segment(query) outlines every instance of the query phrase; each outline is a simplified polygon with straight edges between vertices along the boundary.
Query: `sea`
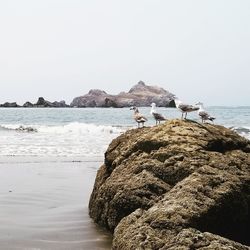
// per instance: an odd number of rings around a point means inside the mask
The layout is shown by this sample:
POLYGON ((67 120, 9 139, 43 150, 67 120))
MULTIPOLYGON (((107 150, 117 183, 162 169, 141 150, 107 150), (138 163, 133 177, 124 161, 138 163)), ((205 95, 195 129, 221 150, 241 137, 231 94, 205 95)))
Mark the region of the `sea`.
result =
MULTIPOLYGON (((104 154, 110 142, 126 130, 138 127, 133 118, 133 111, 128 108, 0 108, 0 174, 1 178, 0 187, 0 249, 11 250, 85 250, 104 250, 111 249, 112 236, 93 222, 88 214, 88 203, 94 184, 96 174, 99 167, 103 164, 104 154)), ((214 123, 230 128, 250 140, 250 107, 208 107, 207 111, 216 118, 214 123)), ((167 119, 180 118, 181 114, 176 108, 158 108, 158 112, 164 115, 167 119)), ((150 107, 138 108, 148 119, 145 126, 154 126, 155 122, 150 113, 150 107)), ((200 121, 197 112, 189 113, 187 119, 200 121)))
MULTIPOLYGON (((102 157, 110 141, 126 130, 137 126, 135 122, 132 118, 132 111, 128 108, 31 108, 1 108, 0 113, 0 156, 23 157, 27 156, 46 157, 77 157, 78 159, 82 157, 102 157)), ((208 107, 207 110, 212 116, 216 117, 215 123, 235 130, 243 136, 250 138, 250 107, 208 107)), ((167 119, 180 118, 181 114, 176 108, 158 108, 159 113, 163 114, 167 119)), ((150 114, 150 107, 140 108, 140 112, 145 115, 148 119, 146 126, 153 126, 155 123, 150 114)), ((199 121, 198 113, 189 113, 187 118, 199 121)))

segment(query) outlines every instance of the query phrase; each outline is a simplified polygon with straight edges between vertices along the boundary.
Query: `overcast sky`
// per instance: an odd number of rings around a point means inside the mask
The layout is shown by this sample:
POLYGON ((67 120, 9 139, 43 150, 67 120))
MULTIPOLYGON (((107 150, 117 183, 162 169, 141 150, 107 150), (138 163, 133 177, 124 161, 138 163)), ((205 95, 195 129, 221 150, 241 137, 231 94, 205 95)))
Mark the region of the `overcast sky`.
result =
POLYGON ((86 93, 93 88, 98 88, 113 94, 128 90, 141 79, 147 84, 160 86, 177 95, 181 99, 191 103, 202 100, 206 105, 250 105, 250 0, 244 0, 21 0, 0 1, 0 103, 7 101, 16 101, 21 104, 28 100, 35 102, 40 95, 51 101, 64 99, 69 103, 75 97, 86 93))

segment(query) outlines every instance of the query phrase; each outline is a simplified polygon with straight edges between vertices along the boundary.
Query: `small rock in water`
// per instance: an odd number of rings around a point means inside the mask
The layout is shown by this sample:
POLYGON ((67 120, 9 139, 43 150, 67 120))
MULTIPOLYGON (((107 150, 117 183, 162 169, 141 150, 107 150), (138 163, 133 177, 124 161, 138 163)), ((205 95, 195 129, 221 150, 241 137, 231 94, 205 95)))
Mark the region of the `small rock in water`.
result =
POLYGON ((32 132, 37 132, 37 129, 30 127, 25 127, 21 125, 22 126, 18 126, 20 127, 16 129, 17 131, 32 132))

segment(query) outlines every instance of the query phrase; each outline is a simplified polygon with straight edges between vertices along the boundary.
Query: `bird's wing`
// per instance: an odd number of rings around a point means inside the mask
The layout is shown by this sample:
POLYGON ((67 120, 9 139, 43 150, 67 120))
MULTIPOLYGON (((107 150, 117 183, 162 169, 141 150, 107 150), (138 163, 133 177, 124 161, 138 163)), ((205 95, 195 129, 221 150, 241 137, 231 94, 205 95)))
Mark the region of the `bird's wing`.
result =
POLYGON ((200 114, 198 115, 204 118, 209 117, 209 114, 208 113, 204 111, 201 111, 197 114, 200 114))
POLYGON ((182 104, 184 103, 178 105, 180 106, 178 108, 182 110, 183 112, 194 111, 200 109, 197 107, 192 105, 186 104, 182 104))
POLYGON ((212 121, 216 119, 216 118, 209 115, 208 113, 204 111, 200 111, 199 113, 198 111, 199 116, 204 119, 212 121))
POLYGON ((134 117, 137 122, 143 122, 147 121, 147 118, 141 114, 139 113, 135 114, 135 117, 134 117))
POLYGON ((158 113, 152 112, 154 113, 152 113, 155 119, 158 120, 166 120, 166 118, 162 115, 158 113))

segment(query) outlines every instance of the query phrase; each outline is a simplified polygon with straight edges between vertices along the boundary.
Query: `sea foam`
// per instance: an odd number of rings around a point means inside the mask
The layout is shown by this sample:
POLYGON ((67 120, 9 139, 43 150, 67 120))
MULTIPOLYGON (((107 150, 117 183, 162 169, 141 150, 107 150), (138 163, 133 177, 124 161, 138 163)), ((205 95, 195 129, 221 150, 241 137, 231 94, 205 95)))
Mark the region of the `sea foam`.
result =
POLYGON ((111 140, 123 132, 126 128, 119 127, 115 127, 108 125, 99 125, 75 122, 61 125, 13 124, 7 124, 1 125, 0 155, 5 156, 80 156, 102 156, 111 140))

